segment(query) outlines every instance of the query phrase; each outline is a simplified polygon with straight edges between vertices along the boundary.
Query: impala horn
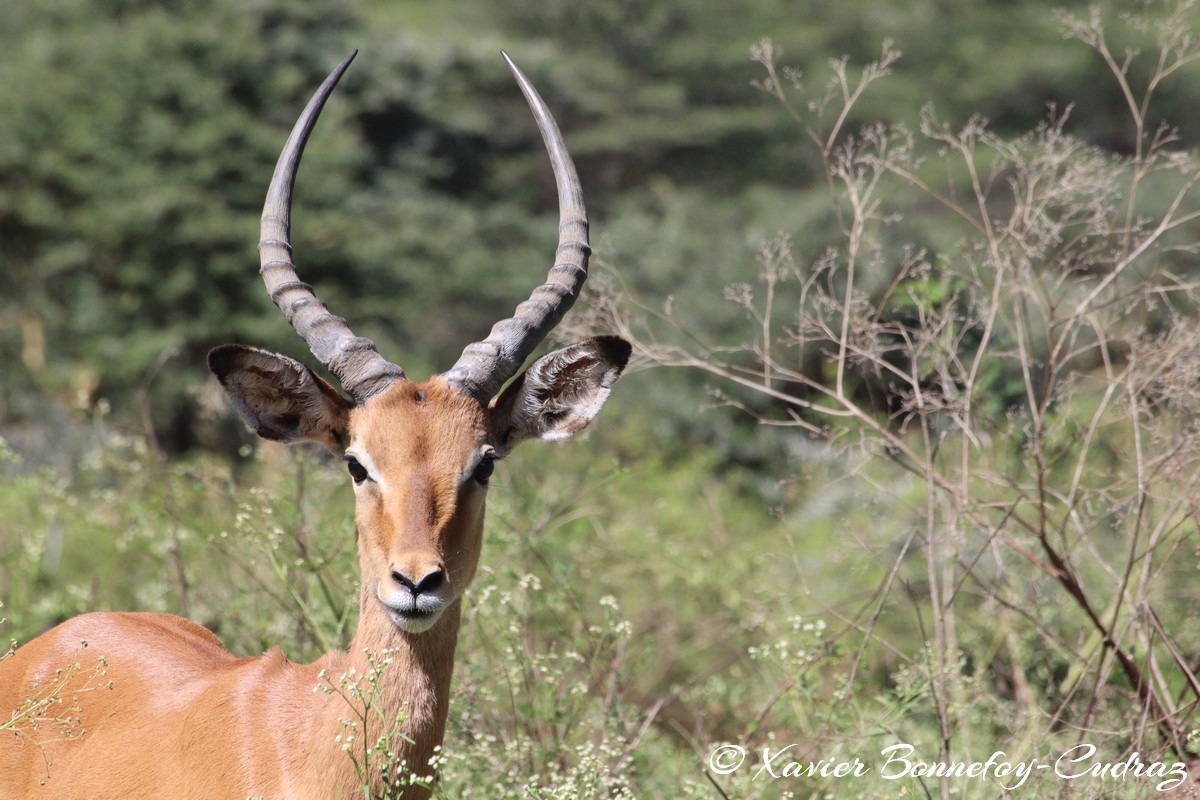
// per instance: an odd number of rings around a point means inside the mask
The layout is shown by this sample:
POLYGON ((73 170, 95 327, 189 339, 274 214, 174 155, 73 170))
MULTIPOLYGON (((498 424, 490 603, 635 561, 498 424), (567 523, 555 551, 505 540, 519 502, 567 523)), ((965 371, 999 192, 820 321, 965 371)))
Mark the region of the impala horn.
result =
POLYGON ((344 319, 333 315, 313 291, 311 286, 299 280, 293 259, 290 238, 291 200, 297 169, 308 138, 327 99, 357 53, 356 49, 333 71, 316 92, 297 121, 277 162, 262 213, 259 246, 261 275, 271 298, 307 345, 312 353, 340 382, 344 390, 359 404, 382 391, 394 382, 405 378, 403 370, 382 357, 371 340, 355 336, 344 319))
POLYGON ((457 362, 443 377, 460 391, 486 404, 520 368, 525 360, 558 323, 577 298, 586 278, 590 248, 588 242, 588 222, 579 178, 556 122, 534 87, 506 53, 502 53, 530 106, 546 146, 556 180, 560 215, 558 247, 554 266, 550 269, 547 282, 534 290, 530 298, 517 307, 512 317, 496 323, 485 340, 467 345, 457 362))

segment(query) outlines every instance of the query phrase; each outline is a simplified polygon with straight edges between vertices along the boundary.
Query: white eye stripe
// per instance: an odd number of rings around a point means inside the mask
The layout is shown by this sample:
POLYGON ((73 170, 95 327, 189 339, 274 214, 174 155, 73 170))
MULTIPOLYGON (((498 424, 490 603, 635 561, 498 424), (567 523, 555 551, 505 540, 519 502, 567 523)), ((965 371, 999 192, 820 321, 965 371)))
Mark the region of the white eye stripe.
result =
MULTIPOLYGON (((367 470, 369 479, 382 487, 386 485, 379 471, 370 456, 362 449, 357 447, 352 443, 344 453, 345 457, 356 459, 363 468, 367 470)), ((480 449, 473 453, 470 459, 462 472, 458 481, 460 485, 471 479, 480 462, 486 457, 491 457, 498 461, 500 456, 495 449, 489 446, 480 449)))
POLYGON ((345 457, 352 457, 356 459, 363 468, 367 470, 369 479, 381 486, 385 486, 380 473, 370 456, 362 448, 356 448, 353 443, 345 452, 345 457))

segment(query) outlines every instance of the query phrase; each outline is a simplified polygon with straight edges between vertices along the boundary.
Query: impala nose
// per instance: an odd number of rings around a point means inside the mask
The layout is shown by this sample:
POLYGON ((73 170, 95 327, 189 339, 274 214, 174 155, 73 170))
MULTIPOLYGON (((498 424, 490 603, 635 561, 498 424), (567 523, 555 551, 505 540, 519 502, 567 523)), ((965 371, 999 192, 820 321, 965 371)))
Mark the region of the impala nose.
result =
POLYGON ((414 597, 423 593, 435 592, 445 582, 445 574, 442 568, 438 567, 419 578, 415 579, 396 568, 391 569, 391 576, 394 582, 409 591, 414 597))

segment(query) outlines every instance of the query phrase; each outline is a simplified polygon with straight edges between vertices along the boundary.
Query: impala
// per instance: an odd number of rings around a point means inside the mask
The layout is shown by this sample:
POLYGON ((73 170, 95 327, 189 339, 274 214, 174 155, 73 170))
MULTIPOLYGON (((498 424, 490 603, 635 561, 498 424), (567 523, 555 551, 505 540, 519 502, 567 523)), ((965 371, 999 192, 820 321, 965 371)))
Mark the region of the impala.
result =
POLYGON ((379 669, 376 718, 356 734, 375 742, 391 719, 401 735, 392 737, 393 756, 421 775, 443 737, 463 594, 475 574, 481 551, 486 487, 496 464, 524 439, 563 439, 585 427, 596 415, 628 360, 630 345, 617 337, 598 337, 549 353, 510 380, 575 300, 588 273, 588 227, 579 180, 555 121, 530 82, 504 55, 537 121, 555 173, 560 211, 560 242, 548 280, 482 341, 467 346, 451 370, 418 384, 336 317, 297 276, 290 241, 291 194, 302 150, 325 102, 352 59, 353 53, 322 84, 299 118, 280 156, 267 195, 261 221, 260 272, 271 297, 319 361, 337 378, 348 398, 302 363, 283 355, 241 345, 220 346, 209 353, 209 365, 246 423, 264 438, 290 443, 315 440, 345 459, 353 485, 361 583, 358 626, 347 653, 330 652, 308 666, 290 662, 277 647, 257 657, 235 658, 210 631, 180 617, 147 613, 90 613, 67 621, 20 648, 0 665, 0 724, 56 684, 75 735, 47 726, 0 730, 0 798, 107 798, 320 798, 377 796, 428 797, 427 788, 384 786, 403 777, 372 768, 363 781, 339 737, 354 714, 344 693, 313 690, 379 669), (99 662, 104 674, 62 672, 70 664, 99 662))

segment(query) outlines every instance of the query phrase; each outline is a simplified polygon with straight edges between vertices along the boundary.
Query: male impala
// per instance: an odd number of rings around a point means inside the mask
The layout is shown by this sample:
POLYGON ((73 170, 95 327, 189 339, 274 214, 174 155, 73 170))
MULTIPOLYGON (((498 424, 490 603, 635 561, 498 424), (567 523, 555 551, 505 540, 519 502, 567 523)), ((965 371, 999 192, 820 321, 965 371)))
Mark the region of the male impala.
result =
MULTIPOLYGON (((475 574, 481 549, 486 484, 496 462, 525 438, 562 439, 585 427, 597 413, 628 359, 630 345, 614 336, 591 339, 542 356, 504 390, 499 391, 572 304, 587 276, 588 228, 578 177, 553 118, 525 76, 508 60, 538 123, 555 172, 560 208, 560 240, 548 281, 480 343, 470 344, 450 371, 422 383, 413 382, 335 315, 298 279, 289 241, 291 193, 302 150, 324 103, 354 54, 327 78, 301 115, 279 159, 261 216, 260 271, 270 295, 319 361, 337 377, 349 400, 301 363, 282 355, 242 345, 217 347, 208 362, 245 421, 262 437, 286 442, 317 441, 345 458, 354 485, 361 584, 358 627, 348 653, 330 652, 309 666, 289 662, 277 647, 258 657, 235 659, 209 631, 184 619, 163 614, 93 613, 74 618, 25 645, 0 665, 0 723, 55 680, 56 671, 77 660, 86 668, 60 693, 83 735, 67 736, 52 726, 0 731, 0 798, 243 800, 247 797, 328 799, 363 796, 363 785, 339 738, 352 712, 344 697, 313 689, 370 670, 367 654, 391 653, 376 702, 386 720, 400 720, 401 737, 392 737, 397 756, 420 775, 443 736, 463 592, 475 574), (103 657, 105 675, 84 688, 88 665, 103 657)), ((382 796, 387 778, 372 768, 369 778, 371 797, 382 796)), ((422 799, 429 791, 409 785, 396 796, 422 799)), ((384 730, 376 723, 358 734, 373 742, 384 730)))

